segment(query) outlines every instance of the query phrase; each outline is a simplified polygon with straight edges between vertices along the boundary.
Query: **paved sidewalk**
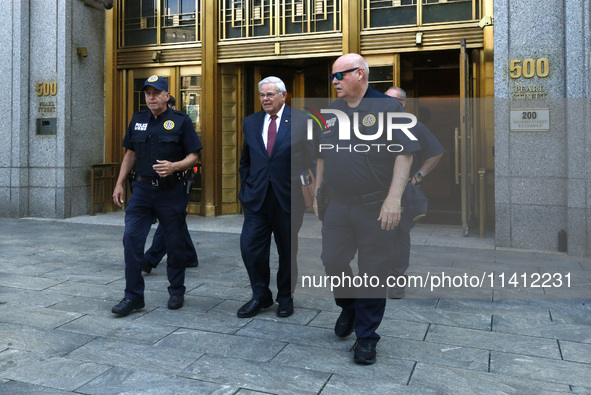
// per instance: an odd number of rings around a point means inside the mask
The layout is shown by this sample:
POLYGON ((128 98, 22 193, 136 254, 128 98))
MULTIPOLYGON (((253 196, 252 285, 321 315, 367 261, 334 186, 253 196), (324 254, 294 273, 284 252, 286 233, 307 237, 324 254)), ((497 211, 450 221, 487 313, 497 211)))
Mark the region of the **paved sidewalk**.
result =
MULTIPOLYGON (((190 216, 188 222, 202 265, 187 270, 185 307, 176 311, 167 310, 167 281, 163 265, 146 277, 146 308, 119 319, 109 311, 121 299, 124 286, 122 234, 123 218, 122 212, 62 220, 0 219, 0 394, 213 394, 530 394, 571 393, 591 394, 591 260, 558 254, 495 249, 492 238, 463 237, 458 227, 419 225, 414 229, 410 274, 429 283, 408 288, 405 300, 389 300, 384 321, 379 329, 378 360, 374 366, 358 366, 352 360, 354 337, 336 339, 333 329, 339 310, 325 290, 302 290, 295 300, 296 314, 283 320, 275 316, 275 306, 250 319, 237 319, 236 310, 250 298, 250 288, 239 250, 240 215, 209 218, 190 216), (445 277, 459 286, 430 288, 445 277), (468 282, 470 287, 460 288, 459 281, 468 282)), ((300 274, 321 273, 319 223, 308 215, 301 235, 300 274)))

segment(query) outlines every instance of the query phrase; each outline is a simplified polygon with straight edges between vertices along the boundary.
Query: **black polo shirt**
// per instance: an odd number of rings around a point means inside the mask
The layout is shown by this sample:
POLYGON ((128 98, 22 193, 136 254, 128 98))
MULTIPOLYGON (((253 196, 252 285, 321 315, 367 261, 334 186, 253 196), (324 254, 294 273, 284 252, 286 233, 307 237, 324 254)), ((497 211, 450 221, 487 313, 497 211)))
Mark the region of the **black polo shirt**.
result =
POLYGON ((159 160, 164 160, 175 162, 182 160, 190 153, 197 152, 202 149, 202 145, 189 116, 182 112, 169 108, 155 118, 149 109, 138 112, 133 115, 126 132, 122 145, 127 149, 134 151, 136 155, 135 172, 139 175, 147 177, 158 177, 152 166, 159 160))
POLYGON ((412 121, 407 118, 400 103, 368 86, 363 99, 356 108, 349 107, 344 99, 339 99, 329 105, 327 110, 340 110, 349 118, 349 126, 343 125, 342 129, 337 115, 321 111, 329 129, 320 132, 318 139, 318 156, 324 160, 323 180, 328 186, 344 194, 357 195, 389 190, 393 175, 394 161, 398 155, 410 154, 421 149, 418 141, 412 139, 399 128, 388 128, 388 114, 401 113, 400 117, 391 119, 392 124, 408 124, 412 121))

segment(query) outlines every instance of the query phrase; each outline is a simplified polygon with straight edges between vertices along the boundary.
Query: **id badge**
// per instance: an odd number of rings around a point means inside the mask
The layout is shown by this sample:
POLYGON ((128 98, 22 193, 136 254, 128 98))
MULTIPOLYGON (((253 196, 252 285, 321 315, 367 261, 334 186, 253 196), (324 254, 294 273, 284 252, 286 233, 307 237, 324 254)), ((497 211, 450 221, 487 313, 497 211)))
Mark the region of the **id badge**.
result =
POLYGON ((309 172, 310 171, 305 171, 300 174, 300 179, 301 183, 303 186, 310 185, 312 182, 312 178, 309 172))

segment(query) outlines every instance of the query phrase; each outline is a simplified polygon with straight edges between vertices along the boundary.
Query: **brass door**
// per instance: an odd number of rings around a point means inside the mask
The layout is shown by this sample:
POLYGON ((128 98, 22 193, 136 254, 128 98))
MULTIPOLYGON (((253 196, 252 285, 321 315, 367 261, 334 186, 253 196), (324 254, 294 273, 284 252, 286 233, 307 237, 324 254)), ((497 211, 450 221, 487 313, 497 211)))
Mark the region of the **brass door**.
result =
MULTIPOLYGON (((178 82, 175 84, 177 89, 171 91, 177 101, 176 109, 186 113, 191 119, 198 135, 202 140, 201 119, 201 66, 185 66, 177 68, 178 82)), ((194 167, 194 177, 189 195, 189 202, 187 210, 190 214, 204 214, 203 205, 204 198, 203 189, 204 184, 203 159, 201 154, 198 162, 194 167)))
POLYGON ((468 53, 466 47, 466 40, 461 40, 460 59, 460 125, 459 130, 456 134, 456 184, 459 184, 461 189, 461 207, 462 229, 465 236, 469 236, 470 226, 474 221, 474 187, 475 169, 474 146, 474 115, 472 75, 472 70, 468 53))
MULTIPOLYGON (((200 117, 201 95, 201 66, 188 66, 186 67, 166 67, 143 69, 134 69, 128 71, 127 102, 127 119, 130 120, 133 113, 147 108, 144 95, 142 93, 142 88, 145 81, 149 76, 154 75, 165 77, 168 81, 170 94, 176 98, 176 110, 187 113, 192 120, 198 135, 201 137, 200 117)), ((189 199, 188 212, 195 214, 202 214, 202 198, 203 194, 202 165, 200 160, 194 168, 195 170, 195 176, 191 188, 189 199)))

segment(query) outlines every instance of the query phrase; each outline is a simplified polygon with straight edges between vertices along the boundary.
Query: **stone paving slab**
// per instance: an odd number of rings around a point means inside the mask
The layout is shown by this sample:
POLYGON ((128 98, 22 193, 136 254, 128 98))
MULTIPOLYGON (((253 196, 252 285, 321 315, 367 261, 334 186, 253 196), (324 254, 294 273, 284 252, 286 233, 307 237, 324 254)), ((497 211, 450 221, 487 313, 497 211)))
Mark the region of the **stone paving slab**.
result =
POLYGON ((2 376, 7 379, 28 382, 32 384, 45 386, 69 391, 73 391, 93 379, 105 372, 111 369, 111 366, 88 362, 83 362, 67 358, 57 357, 49 357, 31 352, 16 350, 6 350, 0 354, 0 367, 2 371, 2 376))
POLYGON ((316 394, 320 392, 330 377, 330 373, 297 367, 288 367, 262 362, 206 354, 192 365, 183 371, 182 375, 186 377, 199 377, 212 382, 223 383, 249 389, 255 389, 259 391, 266 391, 276 394, 316 394))
POLYGON ((560 340, 559 343, 561 352, 563 359, 567 361, 580 362, 590 364, 589 369, 591 369, 591 343, 585 343, 566 341, 560 340))
POLYGON ((173 332, 175 328, 170 326, 164 326, 154 322, 144 322, 137 320, 133 320, 134 316, 132 315, 125 317, 114 316, 107 318, 87 315, 60 327, 62 331, 72 332, 92 336, 96 336, 114 338, 136 343, 153 344, 173 332))
POLYGON ((188 347, 178 348, 170 348, 163 344, 158 344, 157 348, 150 344, 137 344, 127 341, 104 338, 97 338, 93 340, 68 354, 68 358, 81 361, 97 363, 148 372, 163 374, 176 374, 197 360, 204 353, 194 351, 188 347))
MULTIPOLYGON (((124 287, 123 236, 123 213, 64 220, 0 219, 0 394, 54 394, 75 393, 98 394, 334 394, 563 393, 591 394, 589 382, 591 343, 591 296, 589 259, 564 255, 494 249, 489 239, 471 247, 461 244, 478 239, 452 236, 453 227, 416 226, 417 238, 411 249, 411 273, 422 274, 439 270, 456 276, 481 271, 553 270, 563 273, 570 271, 577 291, 558 289, 482 289, 469 292, 450 290, 443 298, 425 289, 408 289, 406 299, 388 300, 384 320, 377 332, 381 334, 376 365, 360 366, 352 362, 354 336, 338 340, 332 329, 340 311, 329 290, 296 293, 294 315, 285 319, 276 317, 277 304, 251 319, 238 319, 235 312, 252 295, 239 250, 240 215, 211 218, 189 216, 190 229, 200 258, 200 267, 187 270, 186 306, 173 312, 165 307, 168 298, 165 262, 146 277, 146 308, 119 319, 109 311, 122 297, 124 287), (28 242, 35 234, 35 246, 28 242)), ((300 259, 302 269, 324 274, 319 255, 319 222, 305 222, 300 259)), ((276 267, 276 251, 272 251, 272 267, 276 267)))
POLYGON ((226 334, 181 328, 177 330, 158 342, 156 345, 166 347, 173 349, 185 350, 197 353, 208 353, 231 358, 241 358, 256 361, 265 362, 271 360, 288 344, 285 342, 270 340, 256 339, 226 334))
POLYGON ((497 332, 518 334, 543 338, 566 340, 585 343, 591 343, 591 328, 587 325, 583 325, 567 324, 559 322, 550 322, 550 317, 540 320, 524 315, 517 317, 511 317, 495 316, 493 323, 493 331, 497 332))
POLYGON ((292 344, 309 345, 315 345, 320 347, 340 349, 351 347, 343 344, 352 341, 336 338, 332 329, 327 329, 283 323, 275 323, 270 321, 257 319, 255 318, 236 333, 237 335, 264 339, 278 339, 292 344))
POLYGON ((0 388, 4 393, 9 394, 16 394, 39 395, 63 395, 72 394, 72 391, 64 391, 53 388, 36 385, 14 380, 0 380, 0 388))
POLYGON ((91 341, 94 337, 83 334, 74 334, 58 330, 41 330, 26 326, 0 323, 0 348, 5 348, 13 350, 31 351, 49 355, 62 356, 91 341))
POLYGON ((395 338, 383 337, 378 346, 379 355, 385 358, 393 358, 417 362, 421 362, 448 367, 456 367, 470 370, 487 371, 489 363, 490 351, 474 348, 457 346, 446 344, 395 338))
POLYGON ((0 285, 0 304, 25 302, 27 305, 32 306, 47 307, 65 300, 72 298, 70 295, 58 294, 46 290, 40 291, 33 291, 24 289, 20 289, 11 287, 7 287, 0 285))
POLYGON ((145 323, 149 325, 181 327, 227 334, 234 334, 249 323, 249 319, 240 319, 235 315, 230 317, 226 314, 220 313, 216 311, 211 311, 207 313, 202 313, 186 309, 174 310, 169 310, 165 308, 159 308, 140 317, 133 322, 140 324, 145 323))
POLYGON ((447 311, 443 309, 431 307, 424 307, 416 305, 406 305, 398 304, 399 300, 389 300, 385 317, 400 320, 439 324, 449 326, 454 326, 485 330, 490 330, 492 319, 491 315, 465 312, 447 311))
POLYGON ((438 325, 431 325, 425 339, 427 341, 491 350, 507 352, 513 352, 525 355, 539 356, 549 358, 560 359, 560 353, 556 340, 529 336, 516 335, 487 331, 483 331, 465 328, 449 327, 438 325))
POLYGON ((207 394, 226 395, 235 394, 239 388, 231 385, 211 383, 206 381, 193 379, 176 375, 153 374, 151 372, 139 371, 115 367, 99 377, 80 387, 78 391, 85 394, 104 394, 108 393, 125 394, 172 394, 176 395, 197 394, 207 394))
POLYGON ((35 306, 29 306, 24 299, 18 305, 14 304, 0 304, 0 317, 2 317, 2 321, 41 329, 50 330, 63 325, 76 319, 81 317, 81 314, 67 311, 54 311, 46 308, 35 306))
POLYGON ((409 385, 410 389, 416 387, 430 390, 440 394, 477 394, 498 395, 511 394, 544 394, 569 393, 570 389, 568 385, 557 384, 529 379, 524 377, 516 377, 500 374, 495 374, 452 368, 447 368, 420 363, 414 369, 409 385))
POLYGON ((515 377, 522 379, 526 378, 535 380, 560 384, 579 386, 588 386, 591 369, 591 365, 587 364, 576 363, 568 361, 534 357, 526 355, 520 355, 492 352, 491 357, 490 369, 491 373, 500 374, 515 377))
POLYGON ((4 272, 0 272, 0 284, 10 287, 35 291, 43 290, 63 282, 63 280, 58 280, 33 276, 19 275, 15 275, 4 272))
POLYGON ((273 359, 273 363, 275 363, 285 367, 290 366, 296 368, 303 365, 306 369, 328 373, 337 372, 341 378, 348 377, 354 379, 361 379, 405 385, 408 381, 414 366, 414 362, 406 360, 392 359, 384 359, 381 364, 376 364, 369 366, 363 366, 355 364, 352 360, 352 350, 337 351, 320 347, 304 346, 291 344, 286 347, 273 359))

